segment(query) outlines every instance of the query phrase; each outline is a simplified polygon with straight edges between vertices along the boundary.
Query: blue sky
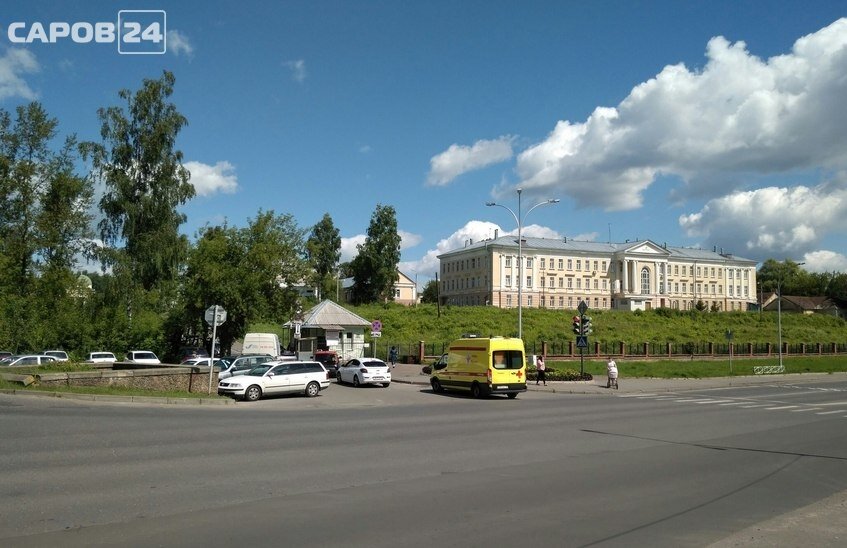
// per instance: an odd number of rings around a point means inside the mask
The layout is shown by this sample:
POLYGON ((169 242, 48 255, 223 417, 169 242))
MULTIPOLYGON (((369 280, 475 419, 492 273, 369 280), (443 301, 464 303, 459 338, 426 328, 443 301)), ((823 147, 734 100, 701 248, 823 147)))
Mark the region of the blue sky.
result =
POLYGON ((191 237, 206 224, 245 225, 260 209, 292 214, 302 228, 309 228, 328 212, 342 234, 344 260, 352 258, 377 204, 394 205, 403 239, 401 269, 422 284, 438 270, 437 255, 473 240, 517 230, 514 219, 505 209, 484 207, 492 200, 517 210, 516 188, 521 187, 524 210, 551 197, 562 202, 536 209, 524 218, 524 234, 600 241, 646 239, 677 246, 717 247, 754 260, 792 258, 814 271, 847 270, 847 18, 845 2, 604 1, 568 2, 429 1, 425 2, 219 2, 82 2, 37 0, 6 3, 0 21, 0 108, 11 111, 18 105, 37 99, 60 123, 60 131, 99 140, 98 108, 118 104, 118 92, 169 70, 177 76, 173 100, 189 122, 177 140, 199 195, 183 208, 189 219, 182 230, 191 237), (21 37, 34 23, 115 21, 119 9, 166 11, 169 50, 163 55, 119 55, 116 43, 12 43, 7 32, 12 22, 26 23, 21 37))

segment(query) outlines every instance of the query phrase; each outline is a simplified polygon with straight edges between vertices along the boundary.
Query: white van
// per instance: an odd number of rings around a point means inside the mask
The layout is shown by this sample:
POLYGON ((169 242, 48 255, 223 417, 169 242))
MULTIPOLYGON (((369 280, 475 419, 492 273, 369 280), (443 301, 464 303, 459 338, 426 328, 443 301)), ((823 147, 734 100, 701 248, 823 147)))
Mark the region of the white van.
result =
POLYGON ((265 354, 276 357, 281 355, 279 338, 277 334, 273 333, 247 333, 244 338, 242 348, 242 354, 265 354))

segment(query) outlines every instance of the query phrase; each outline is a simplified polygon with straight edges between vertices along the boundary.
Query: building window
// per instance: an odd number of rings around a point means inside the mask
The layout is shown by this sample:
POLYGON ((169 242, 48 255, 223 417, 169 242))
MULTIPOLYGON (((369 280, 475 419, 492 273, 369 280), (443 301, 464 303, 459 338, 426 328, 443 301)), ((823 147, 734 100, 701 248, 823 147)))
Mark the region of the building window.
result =
POLYGON ((549 279, 549 288, 553 289, 555 286, 555 278, 552 276, 550 276, 549 279))
POLYGON ((733 292, 734 288, 734 286, 730 285, 728 287, 730 297, 734 296, 733 292))
POLYGON ((599 307, 599 299, 600 298, 596 297, 594 299, 594 307, 595 309, 599 307))
POLYGON ((510 294, 506 296, 506 305, 509 307, 513 306, 512 305, 512 294, 511 296, 510 294))
POLYGON ((593 281, 593 287, 595 290, 599 289, 599 280, 595 279, 593 281))
POLYGON ((649 271, 646 267, 641 269, 641 294, 650 294, 650 275, 649 271))
POLYGON ((511 275, 506 275, 505 278, 505 286, 507 287, 511 287, 511 275))
POLYGON ((552 295, 550 298, 549 296, 549 308, 554 308, 555 306, 555 299, 552 295))
POLYGON ((558 259, 558 270, 563 270, 563 259, 559 258, 561 259, 558 259))
POLYGON ((559 277, 558 280, 558 286, 559 288, 563 288, 564 286, 564 279, 563 277, 559 277))
POLYGON ((684 295, 687 291, 687 285, 684 281, 682 284, 682 292, 684 295))
POLYGON ((546 268, 546 260, 545 258, 541 258, 540 261, 540 268, 541 270, 545 270, 546 268))
POLYGON ((567 262, 567 270, 572 270, 572 259, 568 259, 567 262))
POLYGON ((593 264, 594 264, 594 266, 593 270, 596 271, 598 270, 598 261, 595 260, 593 264))
POLYGON ((577 289, 581 289, 582 287, 582 280, 581 278, 577 278, 576 281, 576 287, 577 289))
POLYGON ((545 278, 544 276, 540 276, 540 287, 543 288, 545 287, 545 278))
POLYGON ((559 308, 564 308, 564 297, 560 296, 559 299, 559 308))
POLYGON ((571 309, 573 308, 573 297, 568 296, 568 308, 571 309))
POLYGON ((532 269, 533 267, 533 258, 531 257, 527 257, 526 260, 526 268, 528 269, 532 269))
POLYGON ((505 267, 510 268, 512 267, 512 257, 508 256, 510 257, 506 257, 505 262, 505 267))
POLYGON ((607 290, 607 281, 608 280, 604 279, 602 281, 602 290, 607 290))
POLYGON ((582 264, 581 260, 577 260, 576 263, 576 269, 577 271, 581 271, 581 264, 582 264))
MULTIPOLYGON (((674 267, 674 275, 679 275, 679 267, 680 266, 676 265, 674 267)), ((678 304, 677 302, 677 306, 678 308, 678 304)))
POLYGON ((567 287, 568 289, 572 289, 573 287, 573 278, 569 277, 567 279, 567 287))
POLYGON ((527 305, 528 307, 532 307, 533 305, 533 298, 530 294, 530 296, 527 296, 527 305))
POLYGON ((526 279, 526 287, 531 288, 532 286, 532 278, 531 276, 527 276, 526 279))

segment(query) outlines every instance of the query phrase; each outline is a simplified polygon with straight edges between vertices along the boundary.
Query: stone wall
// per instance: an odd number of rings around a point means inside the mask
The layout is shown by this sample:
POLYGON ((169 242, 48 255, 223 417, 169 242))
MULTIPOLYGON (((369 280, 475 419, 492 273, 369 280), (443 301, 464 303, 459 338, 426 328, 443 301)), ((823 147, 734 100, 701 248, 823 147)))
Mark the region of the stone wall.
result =
MULTIPOLYGON (((141 369, 111 370, 101 370, 78 372, 37 374, 35 384, 41 387, 48 388, 52 386, 117 386, 148 390, 208 393, 209 387, 209 372, 206 368, 190 367, 178 367, 172 366, 141 369)), ((217 394, 218 375, 215 371, 212 378, 212 392, 217 394)))

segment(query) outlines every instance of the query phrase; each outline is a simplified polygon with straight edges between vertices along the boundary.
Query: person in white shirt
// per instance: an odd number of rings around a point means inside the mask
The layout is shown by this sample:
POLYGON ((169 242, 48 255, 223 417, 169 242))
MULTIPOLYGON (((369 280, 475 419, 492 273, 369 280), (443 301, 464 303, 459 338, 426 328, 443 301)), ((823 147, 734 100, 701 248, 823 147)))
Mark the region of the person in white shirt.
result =
POLYGON ((542 385, 546 386, 546 366, 542 356, 538 355, 536 362, 536 368, 537 372, 536 385, 538 385, 540 380, 544 384, 542 385))
POLYGON ((609 388, 614 384, 617 388, 617 383, 618 371, 616 363, 612 357, 610 356, 607 363, 607 388, 609 388))

